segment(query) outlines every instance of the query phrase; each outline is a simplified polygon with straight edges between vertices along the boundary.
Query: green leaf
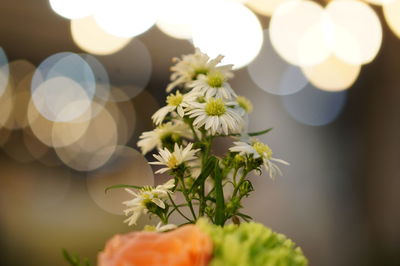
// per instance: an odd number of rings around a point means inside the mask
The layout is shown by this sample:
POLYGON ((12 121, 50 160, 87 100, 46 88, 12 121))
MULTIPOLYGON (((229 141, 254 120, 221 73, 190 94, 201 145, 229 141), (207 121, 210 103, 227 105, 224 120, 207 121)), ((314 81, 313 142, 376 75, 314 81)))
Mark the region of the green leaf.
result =
POLYGON ((89 266, 91 265, 90 261, 86 258, 84 260, 82 265, 78 256, 74 256, 69 253, 66 249, 62 249, 62 252, 63 256, 68 263, 72 266, 89 266))
POLYGON ((71 264, 73 266, 79 266, 79 260, 76 256, 72 256, 66 249, 62 249, 62 252, 63 256, 67 262, 71 264))
POLYGON ((214 168, 215 163, 216 165, 217 158, 213 156, 209 158, 205 165, 204 169, 199 176, 194 182, 189 190, 189 193, 193 192, 192 191, 203 183, 204 183, 205 179, 209 176, 214 168))
POLYGON ((237 213, 236 215, 241 217, 247 222, 252 220, 253 218, 252 217, 242 213, 237 213))
MULTIPOLYGON (((262 135, 267 133, 273 129, 274 128, 269 128, 261 131, 248 133, 248 135, 252 137, 262 135)), ((230 136, 240 136, 240 134, 230 134, 230 136)))
POLYGON ((216 198, 215 223, 219 225, 223 226, 225 222, 224 212, 225 208, 224 203, 224 198, 222 182, 222 177, 221 170, 218 164, 218 163, 215 164, 214 175, 215 186, 216 198))
POLYGON ((249 133, 248 135, 251 136, 257 136, 265 134, 272 130, 274 128, 268 128, 270 129, 266 129, 262 131, 249 133))
POLYGON ((108 187, 105 189, 105 193, 107 193, 110 189, 123 188, 127 188, 142 189, 143 187, 132 185, 120 184, 116 184, 118 185, 115 185, 108 187))

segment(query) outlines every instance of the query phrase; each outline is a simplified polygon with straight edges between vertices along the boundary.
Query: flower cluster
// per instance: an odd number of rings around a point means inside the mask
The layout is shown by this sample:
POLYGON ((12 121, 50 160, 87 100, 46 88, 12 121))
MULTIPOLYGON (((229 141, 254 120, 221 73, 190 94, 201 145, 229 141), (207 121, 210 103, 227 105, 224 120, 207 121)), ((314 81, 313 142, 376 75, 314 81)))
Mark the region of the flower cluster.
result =
POLYGON ((174 59, 175 64, 172 68, 171 82, 166 89, 169 94, 166 98, 166 105, 153 114, 152 119, 156 128, 141 135, 138 145, 144 155, 157 147, 159 153, 154 155, 155 161, 150 164, 162 167, 155 173, 167 173, 172 177, 167 183, 154 187, 138 188, 137 192, 127 190, 135 197, 131 200, 123 203, 128 206, 126 214, 131 216, 125 221, 134 225, 141 214, 149 213, 159 217, 163 225, 167 225, 171 214, 177 212, 189 223, 194 223, 201 217, 207 217, 215 224, 223 225, 229 219, 236 223, 241 219, 248 221, 251 217, 241 212, 241 200, 249 195, 253 188, 249 174, 253 171, 260 173, 263 165, 271 178, 282 174, 276 163, 287 164, 287 162, 272 157, 272 151, 269 146, 253 137, 268 132, 269 130, 253 133, 246 132, 246 118, 253 108, 251 101, 242 96, 238 96, 228 81, 233 77, 232 65, 221 65, 223 55, 212 59, 197 49, 195 53, 174 59), (233 145, 225 156, 219 158, 212 153, 213 141, 217 137, 233 138, 233 145), (173 193, 183 193, 185 203, 176 203, 173 193), (225 193, 229 190, 230 194, 225 193))

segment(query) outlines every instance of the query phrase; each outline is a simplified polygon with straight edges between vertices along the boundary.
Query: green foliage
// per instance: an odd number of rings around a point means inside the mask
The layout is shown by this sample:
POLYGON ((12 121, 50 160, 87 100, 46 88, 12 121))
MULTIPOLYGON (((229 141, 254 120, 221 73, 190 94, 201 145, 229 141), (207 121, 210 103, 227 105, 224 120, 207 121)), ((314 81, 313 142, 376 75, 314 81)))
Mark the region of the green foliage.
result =
POLYGON ((216 200, 215 217, 215 224, 223 226, 226 220, 225 219, 224 210, 225 212, 224 199, 224 195, 222 181, 222 176, 220 167, 216 164, 215 166, 214 175, 216 200))
POLYGON ((142 189, 143 187, 132 185, 120 184, 116 184, 118 185, 114 185, 107 187, 105 190, 105 192, 106 194, 109 190, 119 188, 125 188, 138 189, 142 189))
POLYGON ((91 264, 87 258, 84 258, 82 262, 78 255, 71 255, 66 249, 62 249, 62 252, 63 256, 68 263, 72 266, 91 266, 91 264))
POLYGON ((238 225, 233 224, 222 227, 213 225, 208 223, 204 220, 200 220, 198 224, 202 229, 210 235, 213 240, 214 246, 213 258, 209 265, 212 266, 301 266, 307 266, 308 262, 301 250, 295 243, 281 234, 276 233, 261 224, 252 222, 238 225))

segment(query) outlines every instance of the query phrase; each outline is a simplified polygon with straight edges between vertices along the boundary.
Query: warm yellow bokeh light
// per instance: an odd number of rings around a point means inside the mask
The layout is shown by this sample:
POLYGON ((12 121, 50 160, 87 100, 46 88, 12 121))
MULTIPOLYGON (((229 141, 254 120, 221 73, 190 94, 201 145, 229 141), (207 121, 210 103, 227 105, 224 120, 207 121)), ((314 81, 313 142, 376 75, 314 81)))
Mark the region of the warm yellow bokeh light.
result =
MULTIPOLYGON (((53 147, 64 147, 72 144, 79 140, 86 132, 90 124, 90 120, 86 119, 77 119, 77 121, 63 122, 55 122, 52 124, 51 135, 52 136, 51 141, 53 147)), ((89 116, 91 114, 86 114, 89 116)))
POLYGON ((347 89, 354 84, 359 75, 361 69, 360 65, 353 65, 346 63, 334 56, 330 56, 329 58, 320 64, 314 66, 308 67, 302 67, 302 71, 310 82, 316 87, 323 90, 330 91, 339 91, 347 89))
POLYGON ((80 19, 72 20, 70 25, 71 33, 73 39, 76 44, 83 50, 92 54, 101 55, 105 55, 114 53, 120 50, 124 47, 130 42, 131 38, 122 37, 118 37, 110 34, 104 31, 96 22, 92 16, 90 16, 80 19))
POLYGON ((159 14, 158 19, 156 24, 158 28, 166 34, 172 37, 180 39, 190 39, 192 36, 192 30, 195 17, 191 11, 195 9, 198 2, 197 0, 172 0, 168 1, 159 1, 159 14))
POLYGON ((90 171, 99 168, 109 160, 113 153, 113 149, 109 149, 109 147, 115 147, 118 141, 117 126, 116 122, 108 110, 104 109, 100 113, 91 120, 84 134, 75 142, 68 146, 56 148, 56 152, 59 158, 67 165, 75 170, 84 171, 90 171))
POLYGON ((31 95, 29 91, 20 91, 16 93, 15 93, 13 97, 14 97, 14 103, 13 101, 14 106, 13 111, 8 122, 5 126, 10 129, 21 129, 25 128, 29 125, 27 117, 27 112, 29 104, 31 97, 31 95))
POLYGON ((390 28, 396 35, 396 36, 400 38, 400 0, 394 0, 393 2, 383 5, 383 10, 384 16, 390 28))
MULTIPOLYGON (((29 103, 31 99, 31 93, 30 86, 32 79, 33 72, 28 74, 17 83, 13 87, 13 96, 14 100, 13 102, 14 106, 13 111, 8 122, 6 126, 10 129, 21 129, 25 128, 29 125, 28 121, 27 114, 29 103)), ((13 75, 13 79, 16 80, 17 77, 13 75)))
POLYGON ((280 5, 276 10, 271 18, 270 25, 270 36, 272 45, 280 56, 293 65, 304 66, 315 65, 325 60, 330 55, 330 50, 328 40, 326 33, 326 25, 324 17, 324 10, 319 4, 309 1, 289 1, 280 5))
POLYGON ((333 52, 337 57, 350 64, 356 65, 369 63, 375 58, 381 46, 382 40, 382 28, 378 17, 372 8, 368 5, 362 2, 355 0, 343 0, 330 2, 326 8, 326 12, 332 23, 333 29, 333 37, 332 48, 333 52))
POLYGON ((289 0, 248 0, 246 3, 247 7, 248 6, 257 13, 258 13, 265 16, 271 16, 277 7, 281 4, 287 1, 291 1, 289 0))
POLYGON ((245 66, 251 62, 258 54, 261 49, 263 41, 263 33, 261 25, 258 19, 253 12, 241 4, 233 2, 215 0, 204 1, 199 8, 199 14, 206 14, 207 19, 197 19, 194 26, 193 35, 193 42, 195 46, 200 48, 203 52, 207 53, 211 58, 221 54, 226 55, 222 63, 230 64, 234 64, 234 68, 240 68, 245 66))
POLYGON ((8 72, 2 70, 4 69, 0 68, 0 98, 5 91, 7 86, 7 85, 9 81, 9 76, 8 72))
POLYGON ((28 106, 27 115, 28 120, 30 128, 33 133, 41 142, 50 147, 52 147, 52 137, 51 135, 53 123, 52 121, 48 120, 41 115, 33 102, 32 98, 28 106))
POLYGON ((97 2, 97 6, 94 17, 97 23, 108 33, 119 37, 133 37, 143 33, 155 24, 157 17, 158 6, 157 0, 115 0, 111 1, 107 0, 101 0, 97 2))

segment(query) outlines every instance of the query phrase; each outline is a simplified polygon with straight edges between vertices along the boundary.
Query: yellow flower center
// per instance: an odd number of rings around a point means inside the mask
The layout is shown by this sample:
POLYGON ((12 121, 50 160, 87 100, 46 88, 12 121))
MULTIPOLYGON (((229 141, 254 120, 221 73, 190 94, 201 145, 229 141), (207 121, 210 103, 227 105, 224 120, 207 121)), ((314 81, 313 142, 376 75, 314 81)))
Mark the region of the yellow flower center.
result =
POLYGON ((146 207, 147 205, 148 204, 152 202, 152 196, 151 198, 150 194, 145 192, 146 193, 142 193, 141 197, 142 196, 141 204, 146 207))
POLYGON ((166 101, 168 105, 172 106, 176 106, 180 105, 183 101, 183 96, 178 90, 177 92, 174 96, 174 94, 169 94, 171 95, 167 96, 167 100, 166 101))
POLYGON ((154 226, 149 225, 145 225, 144 229, 142 230, 149 232, 155 232, 156 231, 156 227, 154 226))
POLYGON ((225 80, 224 76, 219 72, 215 72, 213 73, 208 75, 207 78, 207 82, 209 86, 214 88, 218 88, 222 87, 223 84, 225 80))
POLYGON ((224 102, 220 99, 215 99, 211 98, 207 103, 205 107, 205 112, 206 112, 208 116, 221 116, 225 114, 226 112, 226 107, 224 102))
POLYGON ((240 107, 246 111, 248 113, 252 112, 253 108, 253 106, 251 102, 251 101, 246 98, 242 96, 238 96, 236 99, 236 100, 240 107))
POLYGON ((195 69, 193 75, 192 79, 195 80, 196 80, 199 75, 207 75, 209 71, 207 68, 197 68, 199 69, 195 69))
POLYGON ((270 159, 272 156, 272 149, 271 151, 270 147, 263 143, 256 141, 258 142, 253 143, 252 147, 254 148, 254 149, 260 156, 265 157, 268 159, 270 159))
POLYGON ((177 165, 178 161, 174 154, 172 154, 169 159, 167 163, 167 165, 170 169, 174 169, 177 165))

